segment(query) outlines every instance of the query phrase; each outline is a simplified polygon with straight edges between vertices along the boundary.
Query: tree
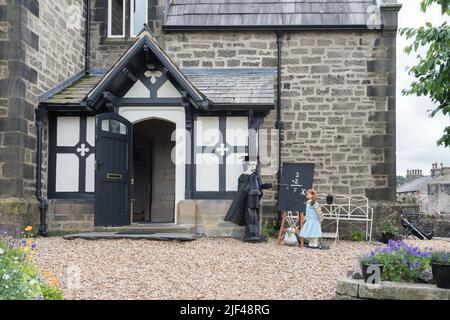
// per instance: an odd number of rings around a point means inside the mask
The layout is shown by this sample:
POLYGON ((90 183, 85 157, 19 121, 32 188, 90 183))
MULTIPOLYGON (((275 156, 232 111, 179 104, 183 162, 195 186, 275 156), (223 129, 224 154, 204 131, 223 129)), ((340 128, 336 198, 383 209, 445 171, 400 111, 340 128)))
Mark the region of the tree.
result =
MULTIPOLYGON (((417 55, 419 61, 418 65, 408 68, 408 73, 417 79, 411 83, 410 88, 402 91, 403 95, 429 96, 436 107, 434 110, 430 110, 430 116, 432 117, 441 112, 446 116, 450 116, 450 27, 446 21, 439 26, 435 27, 427 21, 426 25, 419 28, 403 28, 399 31, 402 36, 406 36, 407 40, 412 39, 413 41, 411 45, 405 47, 405 53, 410 54, 414 51, 417 55), (424 57, 418 52, 424 49, 426 50, 426 56, 424 57)), ((450 0, 422 0, 421 9, 424 13, 433 3, 440 5, 442 14, 450 17, 450 0)), ((437 142, 438 145, 443 145, 450 148, 450 125, 444 129, 444 135, 437 142)))

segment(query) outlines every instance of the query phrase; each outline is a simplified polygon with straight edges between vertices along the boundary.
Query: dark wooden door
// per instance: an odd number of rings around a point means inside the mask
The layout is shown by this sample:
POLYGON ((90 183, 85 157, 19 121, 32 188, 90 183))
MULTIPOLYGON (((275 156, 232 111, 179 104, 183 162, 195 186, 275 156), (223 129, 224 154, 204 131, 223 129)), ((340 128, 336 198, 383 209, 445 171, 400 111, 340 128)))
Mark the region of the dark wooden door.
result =
POLYGON ((132 124, 124 118, 114 113, 101 114, 96 116, 96 151, 95 194, 95 226, 116 226, 129 225, 131 222, 131 181, 132 159, 132 124))

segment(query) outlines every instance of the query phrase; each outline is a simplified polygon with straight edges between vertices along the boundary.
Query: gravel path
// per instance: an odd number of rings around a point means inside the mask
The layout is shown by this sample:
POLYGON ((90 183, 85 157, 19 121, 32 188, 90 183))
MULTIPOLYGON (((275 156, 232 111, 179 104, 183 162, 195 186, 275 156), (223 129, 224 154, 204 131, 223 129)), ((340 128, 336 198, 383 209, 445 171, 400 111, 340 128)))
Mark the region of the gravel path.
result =
MULTIPOLYGON (((357 257, 377 247, 373 244, 342 241, 336 245, 332 244, 330 250, 322 250, 301 249, 296 247, 278 246, 272 241, 262 244, 250 244, 232 239, 202 239, 192 242, 162 242, 139 240, 76 240, 68 241, 61 238, 39 238, 37 242, 37 251, 34 259, 42 271, 47 271, 62 278, 65 284, 64 291, 65 299, 237 299, 333 299, 336 279, 346 275, 348 270, 358 270, 357 257), (75 270, 75 276, 67 277, 67 270, 75 270)), ((407 241, 421 247, 450 250, 450 242, 436 240, 434 241, 407 241)))

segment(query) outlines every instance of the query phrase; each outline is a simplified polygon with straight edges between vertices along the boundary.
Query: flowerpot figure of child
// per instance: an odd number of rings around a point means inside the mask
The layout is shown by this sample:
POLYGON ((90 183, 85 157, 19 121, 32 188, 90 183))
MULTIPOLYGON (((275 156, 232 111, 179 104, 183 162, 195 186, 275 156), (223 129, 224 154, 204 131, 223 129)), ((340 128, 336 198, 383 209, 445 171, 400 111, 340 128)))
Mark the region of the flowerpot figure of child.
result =
POLYGON ((322 214, 319 204, 317 202, 317 191, 313 189, 309 189, 306 193, 307 202, 306 203, 306 220, 304 225, 299 234, 299 236, 308 240, 308 248, 321 249, 321 246, 319 242, 319 238, 321 238, 322 234, 321 226, 322 214))

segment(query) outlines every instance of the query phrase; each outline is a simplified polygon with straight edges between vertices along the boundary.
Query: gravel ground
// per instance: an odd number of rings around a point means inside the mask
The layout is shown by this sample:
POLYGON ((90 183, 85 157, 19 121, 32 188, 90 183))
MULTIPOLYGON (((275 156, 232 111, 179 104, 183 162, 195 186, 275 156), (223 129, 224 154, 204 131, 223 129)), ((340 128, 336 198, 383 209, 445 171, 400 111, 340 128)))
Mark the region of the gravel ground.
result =
MULTIPOLYGON (((192 242, 161 242, 141 240, 76 240, 68 241, 61 238, 39 238, 37 242, 37 251, 34 259, 42 271, 46 271, 63 278, 65 299, 225 299, 293 299, 297 300, 312 299, 333 299, 336 279, 345 276, 348 270, 358 270, 357 257, 377 247, 373 244, 342 241, 336 245, 332 244, 330 250, 301 249, 296 247, 279 246, 273 241, 261 244, 250 244, 232 239, 202 239, 192 242), (71 277, 67 277, 68 269, 73 271, 71 277)), ((450 242, 439 240, 431 241, 406 241, 423 248, 428 247, 450 250, 450 242)))

